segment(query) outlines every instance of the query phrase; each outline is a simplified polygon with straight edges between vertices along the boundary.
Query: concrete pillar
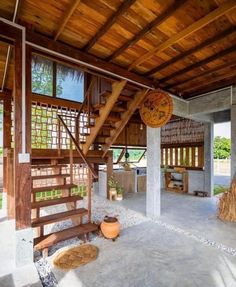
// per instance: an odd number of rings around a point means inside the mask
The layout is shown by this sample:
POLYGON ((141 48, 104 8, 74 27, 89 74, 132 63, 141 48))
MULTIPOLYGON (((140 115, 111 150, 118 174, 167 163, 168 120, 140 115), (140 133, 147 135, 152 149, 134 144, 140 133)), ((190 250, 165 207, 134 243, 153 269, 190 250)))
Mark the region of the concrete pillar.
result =
POLYGON ((233 86, 231 92, 231 179, 233 179, 234 175, 236 172, 236 86, 233 86))
POLYGON ((214 130, 213 123, 211 122, 209 123, 205 123, 204 126, 204 174, 204 190, 208 192, 209 196, 213 196, 213 185, 214 165, 214 157, 213 150, 214 134, 214 130))
POLYGON ((160 180, 161 164, 161 151, 160 147, 161 143, 160 128, 151 128, 147 127, 147 181, 146 204, 146 215, 152 218, 156 218, 160 216, 161 208, 161 184, 160 180))

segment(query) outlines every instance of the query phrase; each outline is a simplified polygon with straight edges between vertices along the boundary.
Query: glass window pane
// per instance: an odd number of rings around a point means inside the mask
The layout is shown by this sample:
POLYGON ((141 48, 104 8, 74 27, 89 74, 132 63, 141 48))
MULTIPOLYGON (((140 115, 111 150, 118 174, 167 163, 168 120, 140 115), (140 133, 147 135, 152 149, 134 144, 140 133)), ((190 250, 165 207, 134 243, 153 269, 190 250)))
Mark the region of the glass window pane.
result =
POLYGON ((57 78, 56 97, 61 98, 73 101, 79 102, 83 102, 84 98, 84 73, 80 71, 69 68, 65 66, 57 64, 57 78))
MULTIPOLYGON (((135 163, 139 162, 140 159, 141 161, 141 157, 142 157, 145 150, 143 149, 131 149, 127 148, 129 149, 127 150, 129 154, 128 162, 135 162, 133 163, 137 162, 135 163)), ((125 154, 124 154, 121 160, 121 162, 125 162, 125 154)))
POLYGON ((121 148, 116 148, 112 149, 113 151, 113 161, 114 163, 117 162, 118 159, 123 149, 121 148))
POLYGON ((53 62, 42 57, 37 56, 33 56, 32 61, 32 92, 35 93, 50 96, 52 96, 53 86, 53 62))

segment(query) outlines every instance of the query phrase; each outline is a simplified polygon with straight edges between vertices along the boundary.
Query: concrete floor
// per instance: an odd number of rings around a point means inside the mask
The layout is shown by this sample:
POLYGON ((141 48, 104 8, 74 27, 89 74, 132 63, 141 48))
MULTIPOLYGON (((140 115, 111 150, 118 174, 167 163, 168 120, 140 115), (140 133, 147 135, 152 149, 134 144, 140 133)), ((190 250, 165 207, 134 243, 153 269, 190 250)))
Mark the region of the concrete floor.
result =
MULTIPOLYGON (((218 198, 216 197, 209 198, 197 197, 190 195, 173 193, 162 190, 161 207, 161 215, 160 220, 164 222, 175 226, 181 228, 194 234, 227 246, 236 249, 236 223, 223 222, 217 218, 218 198)), ((126 194, 125 198, 122 202, 118 203, 126 207, 141 213, 145 215, 146 205, 146 193, 137 193, 135 194, 126 194)))
POLYGON ((9 221, 6 220, 6 215, 4 210, 0 210, 0 247, 1 245, 0 254, 0 287, 41 287, 42 285, 40 280, 36 269, 33 263, 29 265, 19 268, 15 268, 15 223, 13 220, 9 221))
POLYGON ((93 243, 99 247, 100 252, 97 260, 89 264, 68 272, 64 272, 54 268, 53 272, 59 283, 59 287, 71 286, 90 287, 169 287, 191 287, 195 286, 208 287, 231 287, 236 286, 236 257, 227 255, 211 247, 207 247, 190 239, 183 235, 172 232, 150 221, 123 230, 121 236, 116 242, 100 239, 93 243))
MULTIPOLYGON (((70 286, 93 287, 150 287, 154 286, 177 287, 190 287, 194 286, 209 287, 231 287, 236 286, 236 256, 232 256, 210 244, 206 245, 185 233, 177 232, 152 221, 148 221, 135 226, 130 227, 123 230, 120 237, 115 243, 101 238, 93 242, 100 250, 98 259, 89 264, 68 272, 64 272, 54 268, 53 272, 59 283, 59 287, 70 286)), ((223 223, 216 218, 217 199, 203 198, 178 194, 162 191, 162 211, 161 222, 168 224, 185 231, 216 241, 227 246, 236 248, 236 224, 223 223)), ((145 213, 145 193, 138 194, 128 194, 122 202, 116 203, 124 207, 135 210, 140 213, 145 213)))

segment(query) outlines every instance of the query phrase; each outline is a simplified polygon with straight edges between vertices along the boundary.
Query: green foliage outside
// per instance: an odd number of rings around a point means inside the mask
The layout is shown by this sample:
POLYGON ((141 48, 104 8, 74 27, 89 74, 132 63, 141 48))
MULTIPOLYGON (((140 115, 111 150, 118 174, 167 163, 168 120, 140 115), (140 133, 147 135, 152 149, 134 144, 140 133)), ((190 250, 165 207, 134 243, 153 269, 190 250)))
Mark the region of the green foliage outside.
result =
MULTIPOLYGON (((42 63, 40 64, 33 64, 32 67, 32 92, 44 95, 51 96, 53 95, 53 69, 52 67, 53 63, 44 59, 42 63)), ((57 97, 61 96, 63 92, 62 83, 64 82, 66 78, 66 74, 65 74, 61 72, 57 72, 56 95, 57 97)))
POLYGON ((216 195, 224 192, 229 190, 229 187, 220 185, 214 185, 214 195, 216 195))
POLYGON ((231 141, 230 139, 218 136, 214 138, 214 158, 217 159, 229 159, 230 157, 231 145, 231 141))
MULTIPOLYGON (((143 156, 144 150, 142 149, 128 149, 129 157, 128 161, 131 162, 138 162, 141 158, 142 154, 143 156)), ((122 151, 122 148, 118 148, 120 149, 113 149, 113 160, 115 163, 118 159, 122 151)), ((125 160, 125 155, 124 154, 122 158, 121 161, 122 162, 126 161, 125 160)))
MULTIPOLYGON (((54 199, 62 197, 62 191, 58 189, 54 189, 56 190, 41 192, 37 192, 36 195, 36 201, 40 201, 45 200, 54 199)), ((81 185, 71 189, 71 195, 76 196, 74 195, 78 195, 82 197, 88 196, 87 195, 87 189, 86 185, 81 185)), ((1 201, 1 196, 0 199, 1 201)))

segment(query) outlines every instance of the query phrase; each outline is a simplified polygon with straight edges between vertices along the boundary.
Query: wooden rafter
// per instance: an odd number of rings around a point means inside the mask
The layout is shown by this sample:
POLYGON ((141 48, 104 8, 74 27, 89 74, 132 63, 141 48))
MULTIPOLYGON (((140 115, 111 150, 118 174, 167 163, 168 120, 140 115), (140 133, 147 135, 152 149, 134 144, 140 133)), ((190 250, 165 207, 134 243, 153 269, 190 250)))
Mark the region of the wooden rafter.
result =
MULTIPOLYGON (((211 79, 207 79, 206 84, 208 86, 210 84, 221 81, 221 80, 225 80, 225 74, 217 76, 215 76, 215 77, 211 79)), ((203 89, 205 85, 201 82, 197 84, 196 84, 193 86, 185 89, 186 92, 189 92, 195 90, 200 87, 203 87, 203 89)), ((227 73, 227 76, 228 78, 236 76, 236 70, 234 70, 229 73, 227 73)))
POLYGON ((99 116, 95 121, 95 126, 90 129, 90 135, 86 138, 86 142, 83 147, 83 151, 85 155, 88 153, 89 149, 94 142, 94 141, 111 111, 117 100, 120 94, 124 88, 127 82, 123 80, 119 82, 114 82, 112 85, 112 91, 104 107, 102 107, 99 111, 99 116))
POLYGON ((229 62, 225 63, 214 68, 203 72, 197 75, 190 77, 186 80, 183 80, 167 86, 166 89, 168 89, 168 90, 181 85, 184 85, 192 81, 202 77, 205 76, 207 76, 219 71, 226 68, 231 67, 236 65, 236 61, 229 62))
POLYGON ((187 51, 182 53, 168 61, 153 69, 144 74, 144 76, 150 76, 160 71, 177 62, 182 60, 187 57, 213 44, 218 41, 222 40, 236 31, 236 27, 234 26, 220 33, 196 46, 191 49, 187 50, 187 51))
POLYGON ((68 22, 74 12, 78 6, 81 1, 82 0, 73 0, 63 19, 58 28, 57 32, 55 34, 54 40, 57 40, 62 32, 64 28, 68 22))
POLYGON ((120 134, 128 122, 131 117, 142 101, 148 91, 148 89, 144 89, 136 93, 134 98, 129 104, 129 105, 127 109, 121 116, 121 120, 116 123, 115 124, 115 129, 111 131, 111 135, 110 137, 106 139, 106 143, 103 147, 103 152, 104 150, 103 157, 104 157, 108 151, 110 147, 114 142, 120 134))
POLYGON ((136 0, 125 0, 120 6, 116 12, 112 15, 111 16, 101 28, 94 37, 91 38, 91 39, 86 45, 83 50, 85 51, 89 51, 102 36, 107 32, 120 16, 126 12, 127 10, 136 0))
MULTIPOLYGON (((153 87, 153 81, 145 77, 139 75, 135 73, 127 71, 127 69, 122 68, 112 63, 109 63, 94 56, 85 52, 83 52, 77 49, 65 44, 54 41, 48 38, 37 33, 32 32, 28 32, 26 36, 27 40, 28 41, 34 44, 42 47, 48 49, 52 50, 56 52, 83 62, 89 65, 89 66, 93 66, 95 70, 101 71, 101 69, 105 71, 110 74, 112 73, 118 77, 125 79, 130 80, 130 82, 134 82, 139 83, 148 87, 153 87)), ((0 22, 0 32, 1 30, 1 20, 0 22)))
MULTIPOLYGON (((187 92, 182 96, 186 99, 197 96, 198 95, 204 94, 212 91, 212 86, 213 88, 212 82, 210 85, 206 86, 203 88, 199 90, 191 92, 189 93, 187 92)), ((219 81, 214 84, 214 90, 220 89, 236 84, 236 76, 235 76, 223 81, 219 81)))
POLYGON ((160 15, 151 22, 143 29, 131 39, 127 42, 124 44, 110 56, 106 59, 109 61, 110 61, 117 57, 121 54, 127 49, 131 46, 132 46, 136 43, 148 33, 151 33, 153 29, 154 29, 172 15, 178 8, 184 4, 187 0, 178 0, 180 1, 176 1, 169 7, 167 9, 164 13, 160 15))
POLYGON ((190 71, 207 64, 222 57, 226 56, 231 53, 236 52, 236 45, 235 45, 231 47, 218 53, 211 56, 192 65, 189 66, 181 70, 179 70, 172 74, 159 80, 159 83, 163 83, 180 75, 182 75, 190 71))
POLYGON ((229 0, 231 1, 227 1, 219 7, 208 14, 185 29, 171 37, 166 41, 160 45, 154 48, 136 60, 129 66, 129 70, 131 70, 137 66, 138 66, 156 54, 168 48, 174 44, 187 37, 215 20, 233 9, 236 8, 236 4, 235 0, 229 0))

